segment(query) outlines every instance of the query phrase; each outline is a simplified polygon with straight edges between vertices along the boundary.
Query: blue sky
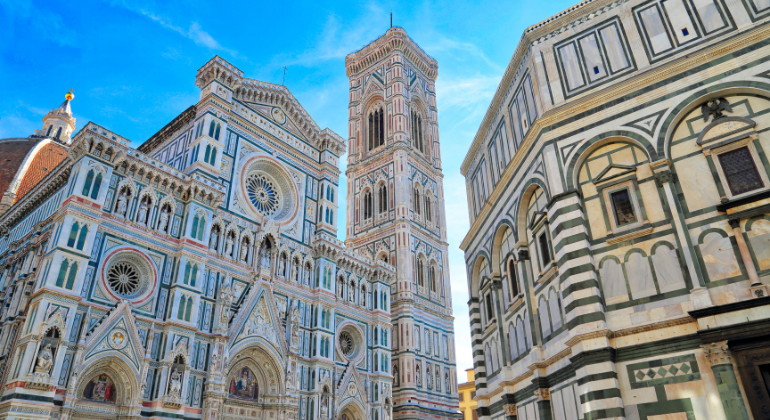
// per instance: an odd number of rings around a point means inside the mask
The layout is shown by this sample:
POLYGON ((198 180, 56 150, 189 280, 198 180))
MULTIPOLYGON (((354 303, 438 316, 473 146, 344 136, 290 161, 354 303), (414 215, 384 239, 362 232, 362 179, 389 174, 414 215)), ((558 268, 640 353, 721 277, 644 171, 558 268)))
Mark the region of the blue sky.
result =
MULTIPOLYGON (((79 129, 91 120, 131 140, 135 148, 199 98, 199 90, 194 83, 196 70, 216 54, 243 70, 245 77, 281 84, 284 65, 287 69, 285 84, 322 128, 328 127, 347 139, 347 81, 343 57, 377 38, 389 28, 389 12, 394 12, 394 25, 402 27, 429 54, 439 61, 437 93, 442 150, 457 352, 458 379, 465 380, 461 370, 472 367, 464 258, 458 247, 469 227, 464 181, 458 170, 524 29, 573 5, 578 0, 456 2, 405 1, 271 2, 234 2, 56 1, 0 0, 0 74, 4 81, 0 101, 0 138, 26 137, 42 125, 41 117, 62 102, 65 91, 73 87, 76 97, 72 105, 79 129)), ((339 230, 344 235, 344 209, 340 209, 339 230)))

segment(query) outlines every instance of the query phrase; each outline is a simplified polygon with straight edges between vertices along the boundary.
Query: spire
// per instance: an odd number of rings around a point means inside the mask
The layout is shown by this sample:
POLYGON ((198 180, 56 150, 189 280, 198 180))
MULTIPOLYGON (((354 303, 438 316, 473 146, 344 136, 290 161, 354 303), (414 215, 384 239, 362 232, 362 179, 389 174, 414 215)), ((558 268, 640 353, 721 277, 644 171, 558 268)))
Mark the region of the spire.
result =
POLYGON ((64 143, 68 143, 71 135, 75 129, 75 119, 72 115, 71 102, 74 98, 74 93, 72 88, 65 95, 65 101, 58 107, 50 111, 43 119, 43 129, 35 131, 31 138, 52 138, 64 143))

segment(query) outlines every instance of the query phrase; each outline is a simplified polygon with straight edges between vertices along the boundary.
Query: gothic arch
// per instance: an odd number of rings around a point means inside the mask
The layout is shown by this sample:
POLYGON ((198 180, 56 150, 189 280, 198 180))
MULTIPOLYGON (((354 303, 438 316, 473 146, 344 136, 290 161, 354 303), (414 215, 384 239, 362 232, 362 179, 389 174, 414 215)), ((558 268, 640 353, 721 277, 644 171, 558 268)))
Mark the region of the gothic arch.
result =
POLYGON ((139 393, 139 382, 137 379, 137 373, 132 370, 124 361, 114 356, 108 356, 96 360, 80 371, 83 372, 74 379, 70 379, 74 384, 75 395, 79 400, 83 401, 83 393, 90 380, 101 374, 106 374, 116 384, 117 392, 115 401, 115 405, 120 406, 129 406, 138 404, 142 397, 139 393))
POLYGON ((471 279, 470 288, 469 294, 472 299, 474 298, 479 299, 479 292, 481 284, 481 271, 489 259, 487 257, 486 253, 480 251, 476 258, 471 275, 471 279))
POLYGON ((531 198, 538 188, 542 189, 546 197, 547 201, 550 201, 551 196, 544 180, 537 178, 531 178, 523 189, 517 204, 515 222, 514 238, 518 241, 522 240, 521 234, 526 231, 529 222, 527 219, 527 214, 529 203, 531 198))
POLYGON ((273 349, 260 343, 252 343, 244 346, 236 345, 230 352, 231 357, 230 368, 226 374, 229 386, 229 380, 235 374, 245 367, 249 368, 255 375, 258 380, 260 396, 260 401, 262 395, 280 395, 286 392, 283 369, 281 369, 282 364, 282 358, 278 357, 273 349))
POLYGON ((510 230, 512 235, 514 234, 513 224, 506 218, 498 223, 492 245, 492 266, 490 268, 493 275, 501 275, 500 269, 502 262, 500 260, 499 251, 502 246, 502 242, 505 236, 506 230, 510 230))

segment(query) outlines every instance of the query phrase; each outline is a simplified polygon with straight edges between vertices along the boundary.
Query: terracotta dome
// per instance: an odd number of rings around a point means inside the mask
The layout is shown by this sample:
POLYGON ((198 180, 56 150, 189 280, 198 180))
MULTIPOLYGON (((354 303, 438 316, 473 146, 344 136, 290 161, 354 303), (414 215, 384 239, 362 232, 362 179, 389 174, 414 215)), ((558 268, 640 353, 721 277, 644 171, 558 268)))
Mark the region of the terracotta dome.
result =
POLYGON ((0 197, 0 212, 2 212, 19 200, 26 194, 65 159, 67 155, 66 147, 50 139, 22 138, 12 138, 8 139, 0 139, 0 197))

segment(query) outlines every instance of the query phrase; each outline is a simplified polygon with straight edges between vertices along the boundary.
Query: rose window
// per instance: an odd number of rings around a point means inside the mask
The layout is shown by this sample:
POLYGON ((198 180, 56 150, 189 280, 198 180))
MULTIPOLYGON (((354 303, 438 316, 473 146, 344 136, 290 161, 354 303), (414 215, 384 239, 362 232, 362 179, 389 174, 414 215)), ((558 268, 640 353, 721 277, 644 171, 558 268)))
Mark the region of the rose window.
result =
POLYGON ((131 263, 124 261, 120 261, 110 266, 110 267, 107 273, 107 282, 110 288, 118 295, 122 297, 129 297, 136 293, 139 290, 141 283, 140 277, 137 269, 131 263))
POLYGON ((353 353, 354 349, 354 342, 352 336, 346 331, 342 331, 339 336, 339 341, 340 349, 344 356, 349 356, 353 353))
POLYGON ((246 189, 249 199, 259 213, 265 216, 270 216, 276 213, 279 208, 281 199, 280 194, 274 183, 261 174, 251 174, 246 182, 246 189))

